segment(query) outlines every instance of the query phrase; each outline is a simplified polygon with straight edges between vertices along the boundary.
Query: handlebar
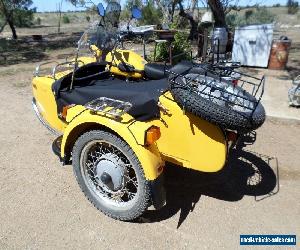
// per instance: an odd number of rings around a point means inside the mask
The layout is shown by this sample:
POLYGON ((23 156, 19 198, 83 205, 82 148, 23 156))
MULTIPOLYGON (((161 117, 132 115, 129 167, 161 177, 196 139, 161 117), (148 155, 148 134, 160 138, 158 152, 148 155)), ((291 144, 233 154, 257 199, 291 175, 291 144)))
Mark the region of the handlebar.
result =
POLYGON ((119 36, 121 40, 125 38, 130 39, 137 37, 135 36, 137 35, 133 32, 129 30, 125 31, 120 31, 119 36))

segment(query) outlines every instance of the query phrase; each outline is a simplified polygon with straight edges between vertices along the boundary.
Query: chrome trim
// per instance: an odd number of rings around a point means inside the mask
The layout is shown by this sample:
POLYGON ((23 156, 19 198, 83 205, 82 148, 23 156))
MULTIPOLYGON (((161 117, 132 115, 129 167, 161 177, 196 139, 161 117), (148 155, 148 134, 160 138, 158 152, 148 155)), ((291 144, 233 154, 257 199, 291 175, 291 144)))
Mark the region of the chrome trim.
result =
POLYGON ((63 134, 59 132, 53 128, 45 121, 40 113, 40 112, 36 103, 36 101, 34 97, 32 100, 32 106, 35 113, 39 121, 53 134, 57 136, 61 136, 63 134))
POLYGON ((35 77, 39 77, 40 75, 40 70, 41 66, 42 66, 53 63, 59 64, 58 63, 57 61, 47 61, 49 62, 45 62, 38 65, 35 69, 34 75, 35 77))
POLYGON ((84 107, 94 112, 101 112, 112 116, 115 118, 119 118, 130 110, 132 106, 133 105, 129 102, 122 101, 105 97, 101 97, 91 101, 84 105, 84 107))
MULTIPOLYGON (((57 79, 56 77, 57 69, 62 66, 67 65, 66 67, 69 68, 69 69, 74 71, 74 68, 77 68, 78 66, 75 61, 67 61, 65 62, 57 64, 54 68, 53 66, 52 72, 52 76, 56 81, 57 79)), ((77 64, 82 63, 83 66, 84 64, 84 62, 80 60, 79 61, 78 59, 77 64)))

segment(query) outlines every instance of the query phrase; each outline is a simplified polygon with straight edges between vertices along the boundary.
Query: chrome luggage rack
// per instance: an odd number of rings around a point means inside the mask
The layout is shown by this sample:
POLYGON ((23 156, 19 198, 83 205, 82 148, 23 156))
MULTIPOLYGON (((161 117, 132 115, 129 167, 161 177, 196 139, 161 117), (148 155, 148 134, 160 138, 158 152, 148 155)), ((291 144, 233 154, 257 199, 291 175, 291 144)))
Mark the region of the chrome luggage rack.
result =
MULTIPOLYGON (((68 61, 60 63, 56 61, 50 61, 39 64, 36 68, 34 72, 34 76, 36 77, 40 77, 41 76, 40 73, 42 66, 43 66, 55 63, 56 65, 52 68, 51 73, 51 77, 52 77, 56 80, 57 80, 56 75, 59 71, 60 72, 67 70, 73 70, 75 66, 75 60, 71 60, 73 61, 68 61)), ((84 62, 80 60, 79 59, 77 63, 80 64, 80 62, 83 66, 84 62)))
POLYGON ((91 101, 84 105, 85 107, 86 108, 94 112, 100 112, 106 114, 104 115, 109 115, 114 117, 115 118, 121 118, 122 115, 126 113, 131 109, 132 105, 130 102, 127 102, 109 98, 105 97, 101 97, 91 101))
MULTIPOLYGON (((183 88, 198 95, 217 103, 217 99, 229 106, 236 105, 247 110, 247 118, 252 118, 253 114, 261 100, 264 92, 265 80, 264 76, 261 78, 255 77, 245 73, 239 72, 229 67, 220 67, 216 65, 203 64, 205 65, 194 64, 193 66, 184 72, 179 74, 170 70, 166 70, 169 74, 170 88, 183 88), (238 81, 238 86, 244 89, 243 90, 237 89, 232 82, 232 89, 236 89, 236 92, 230 92, 223 88, 220 87, 215 83, 228 82, 229 79, 238 81), (199 67, 206 73, 202 74, 195 73, 204 77, 204 79, 199 80, 195 78, 186 77, 190 70, 199 67), (251 98, 241 94, 246 91, 256 98, 251 98), (211 93, 217 90, 222 94, 219 97, 211 93), (201 86, 202 90, 199 90, 199 86, 201 86), (197 85, 190 83, 197 83, 197 85), (228 98, 233 97, 235 98, 228 98)), ((244 112, 234 111, 242 114, 244 112)))

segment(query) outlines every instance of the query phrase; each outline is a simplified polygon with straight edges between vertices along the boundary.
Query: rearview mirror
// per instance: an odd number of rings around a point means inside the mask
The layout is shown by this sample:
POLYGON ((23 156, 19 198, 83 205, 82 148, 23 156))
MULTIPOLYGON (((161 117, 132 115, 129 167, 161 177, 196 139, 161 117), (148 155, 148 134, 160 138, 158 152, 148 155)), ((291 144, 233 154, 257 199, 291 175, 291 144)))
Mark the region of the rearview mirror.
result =
POLYGON ((142 14, 141 10, 136 7, 135 6, 132 10, 132 17, 136 19, 141 19, 142 18, 142 14))
POLYGON ((105 10, 102 3, 99 3, 97 7, 98 13, 100 16, 104 17, 105 15, 105 10))

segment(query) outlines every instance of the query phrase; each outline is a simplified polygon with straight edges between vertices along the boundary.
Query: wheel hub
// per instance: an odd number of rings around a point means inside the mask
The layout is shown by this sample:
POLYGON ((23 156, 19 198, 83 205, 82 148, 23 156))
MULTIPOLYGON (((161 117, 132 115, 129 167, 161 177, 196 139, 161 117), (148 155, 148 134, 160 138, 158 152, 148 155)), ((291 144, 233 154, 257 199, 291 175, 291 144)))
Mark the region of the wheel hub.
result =
POLYGON ((102 155, 98 162, 96 166, 97 180, 99 185, 105 190, 110 193, 115 192, 122 189, 124 187, 125 181, 124 182, 125 169, 124 162, 116 155, 111 153, 107 153, 107 154, 102 155))

